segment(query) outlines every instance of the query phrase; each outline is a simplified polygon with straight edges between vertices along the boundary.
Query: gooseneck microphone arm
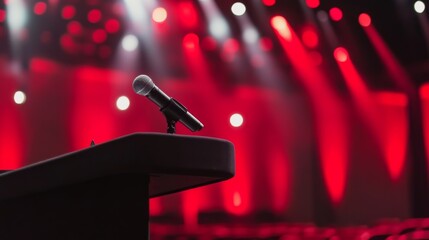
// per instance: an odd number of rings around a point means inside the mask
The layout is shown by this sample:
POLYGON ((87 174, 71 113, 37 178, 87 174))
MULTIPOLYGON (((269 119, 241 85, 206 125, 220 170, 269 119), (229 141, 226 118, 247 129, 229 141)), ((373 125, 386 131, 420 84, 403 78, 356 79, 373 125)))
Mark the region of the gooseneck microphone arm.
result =
POLYGON ((190 113, 188 111, 185 107, 176 100, 172 98, 167 95, 155 85, 151 79, 146 75, 138 75, 133 82, 133 88, 136 93, 147 97, 158 106, 160 107, 160 111, 163 113, 167 120, 167 126, 168 124, 167 132, 172 134, 175 133, 175 125, 177 121, 179 121, 192 131, 198 131, 203 128, 203 124, 190 113))

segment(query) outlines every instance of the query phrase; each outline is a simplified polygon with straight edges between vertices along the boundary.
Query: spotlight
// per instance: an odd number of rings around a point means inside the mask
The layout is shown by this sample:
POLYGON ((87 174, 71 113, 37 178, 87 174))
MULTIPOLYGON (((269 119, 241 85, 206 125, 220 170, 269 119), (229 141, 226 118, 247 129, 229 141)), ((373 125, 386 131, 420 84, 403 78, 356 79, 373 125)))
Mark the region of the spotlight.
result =
POLYGON ((319 38, 317 34, 314 29, 308 28, 304 30, 302 34, 302 40, 305 45, 310 48, 316 48, 319 43, 319 38))
POLYGON ((26 7, 23 1, 22 0, 18 0, 16 1, 10 1, 8 2, 6 12, 7 10, 7 21, 10 29, 14 31, 20 30, 23 28, 27 21, 27 17, 26 7))
POLYGON ((334 55, 335 59, 339 62, 346 62, 348 59, 348 54, 345 48, 341 47, 339 47, 334 50, 334 55))
POLYGON ((371 25, 371 18, 368 14, 364 13, 363 13, 359 15, 359 22, 362 27, 367 27, 371 25))
POLYGON ((277 30, 280 35, 284 38, 289 41, 292 39, 292 34, 290 30, 287 22, 285 18, 281 16, 273 16, 275 17, 271 18, 271 24, 273 28, 277 30))

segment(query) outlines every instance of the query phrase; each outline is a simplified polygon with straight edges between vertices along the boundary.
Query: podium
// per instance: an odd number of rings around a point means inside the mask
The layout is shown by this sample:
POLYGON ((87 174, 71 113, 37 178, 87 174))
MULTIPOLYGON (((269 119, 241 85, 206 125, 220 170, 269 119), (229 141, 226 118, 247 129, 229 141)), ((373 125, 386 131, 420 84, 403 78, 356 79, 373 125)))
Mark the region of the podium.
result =
POLYGON ((101 144, 50 159, 15 170, 0 174, 0 239, 149 239, 149 198, 172 193, 229 179, 235 175, 234 149, 232 143, 224 140, 212 138, 150 133, 135 133, 101 144))

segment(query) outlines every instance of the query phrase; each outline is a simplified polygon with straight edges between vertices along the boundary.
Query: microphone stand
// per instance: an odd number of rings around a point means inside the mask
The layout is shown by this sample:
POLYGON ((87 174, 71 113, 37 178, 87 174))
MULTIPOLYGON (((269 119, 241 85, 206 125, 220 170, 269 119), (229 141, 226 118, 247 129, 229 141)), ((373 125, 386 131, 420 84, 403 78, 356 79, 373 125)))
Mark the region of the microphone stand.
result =
POLYGON ((170 118, 166 116, 167 122, 167 133, 171 134, 175 134, 176 131, 175 126, 175 125, 177 121, 170 118))
POLYGON ((167 124, 167 133, 171 134, 175 134, 176 130, 175 125, 180 118, 187 113, 187 109, 173 98, 171 98, 168 104, 164 107, 160 109, 160 110, 166 118, 167 124))

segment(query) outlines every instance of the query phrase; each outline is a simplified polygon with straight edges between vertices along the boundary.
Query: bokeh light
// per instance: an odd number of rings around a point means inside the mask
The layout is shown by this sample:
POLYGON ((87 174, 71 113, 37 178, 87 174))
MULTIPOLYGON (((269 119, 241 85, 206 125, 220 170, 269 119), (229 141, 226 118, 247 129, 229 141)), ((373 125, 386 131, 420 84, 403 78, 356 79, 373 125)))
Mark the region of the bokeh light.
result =
POLYGON ((105 28, 107 32, 112 34, 117 32, 119 31, 121 27, 119 21, 115 19, 110 19, 108 20, 107 20, 105 24, 105 28))
POLYGON ((102 15, 101 11, 97 9, 92 9, 94 10, 89 11, 87 17, 88 21, 91 23, 96 23, 100 21, 102 17, 102 15))
POLYGON ((129 52, 135 51, 137 48, 139 44, 138 38, 135 35, 129 34, 125 36, 124 36, 121 43, 123 49, 129 52))
POLYGON ((16 91, 13 98, 14 98, 14 102, 17 104, 23 104, 26 100, 26 94, 24 92, 20 91, 16 91))
POLYGON ((319 41, 319 37, 318 36, 314 29, 308 28, 304 30, 302 34, 302 40, 305 45, 310 48, 314 48, 318 46, 319 41))
POLYGON ((74 6, 69 5, 62 7, 62 11, 61 14, 62 18, 67 20, 71 19, 75 16, 76 12, 76 10, 74 6))
POLYGON ((70 21, 67 25, 67 30, 70 34, 74 35, 78 35, 82 34, 82 25, 77 21, 70 21))
POLYGON ((47 4, 44 2, 38 2, 34 5, 34 9, 33 10, 36 15, 43 15, 45 13, 47 8, 47 4))
POLYGON ((329 10, 329 14, 332 20, 335 21, 340 21, 343 17, 343 13, 341 9, 337 7, 334 7, 329 10))
POLYGON ((124 96, 120 96, 117 100, 116 102, 116 106, 119 110, 123 111, 128 109, 130 105, 130 101, 128 97, 124 96))
POLYGON ((348 54, 346 49, 342 47, 337 47, 334 51, 334 55, 335 59, 339 62, 346 62, 348 59, 348 54))
POLYGON ((275 5, 276 1, 277 0, 262 0, 263 4, 267 6, 271 6, 275 5))
POLYGON ((359 24, 364 27, 367 27, 371 25, 371 18, 368 14, 364 13, 363 13, 359 15, 359 24))
POLYGON ((320 3, 320 1, 318 0, 306 0, 305 3, 306 1, 306 5, 310 8, 315 8, 319 7, 320 3))
POLYGON ((231 10, 234 15, 239 16, 243 15, 246 11, 246 7, 243 3, 239 2, 234 3, 231 7, 231 10))
POLYGON ((238 113, 235 113, 230 116, 230 122, 231 126, 235 127, 239 127, 243 125, 244 119, 242 115, 238 113))
POLYGON ((198 35, 197 35, 193 33, 188 33, 190 34, 185 35, 183 39, 183 47, 188 49, 192 49, 196 48, 199 44, 199 39, 198 35))
POLYGON ((228 36, 229 30, 228 25, 224 19, 220 17, 216 17, 210 22, 209 29, 210 33, 216 38, 221 39, 225 38, 228 36))
POLYGON ((414 4, 414 10, 418 13, 423 13, 425 9, 425 5, 424 2, 420 1, 416 1, 414 4))
POLYGON ((92 39, 94 43, 99 43, 97 44, 105 42, 107 38, 107 35, 104 29, 98 29, 94 31, 92 35, 92 39))
POLYGON ((4 22, 6 19, 6 11, 2 9, 0 9, 0 22, 4 22))
POLYGON ((159 8, 155 8, 152 13, 152 20, 155 22, 160 23, 164 22, 167 18, 168 15, 166 9, 161 7, 157 7, 159 8))

